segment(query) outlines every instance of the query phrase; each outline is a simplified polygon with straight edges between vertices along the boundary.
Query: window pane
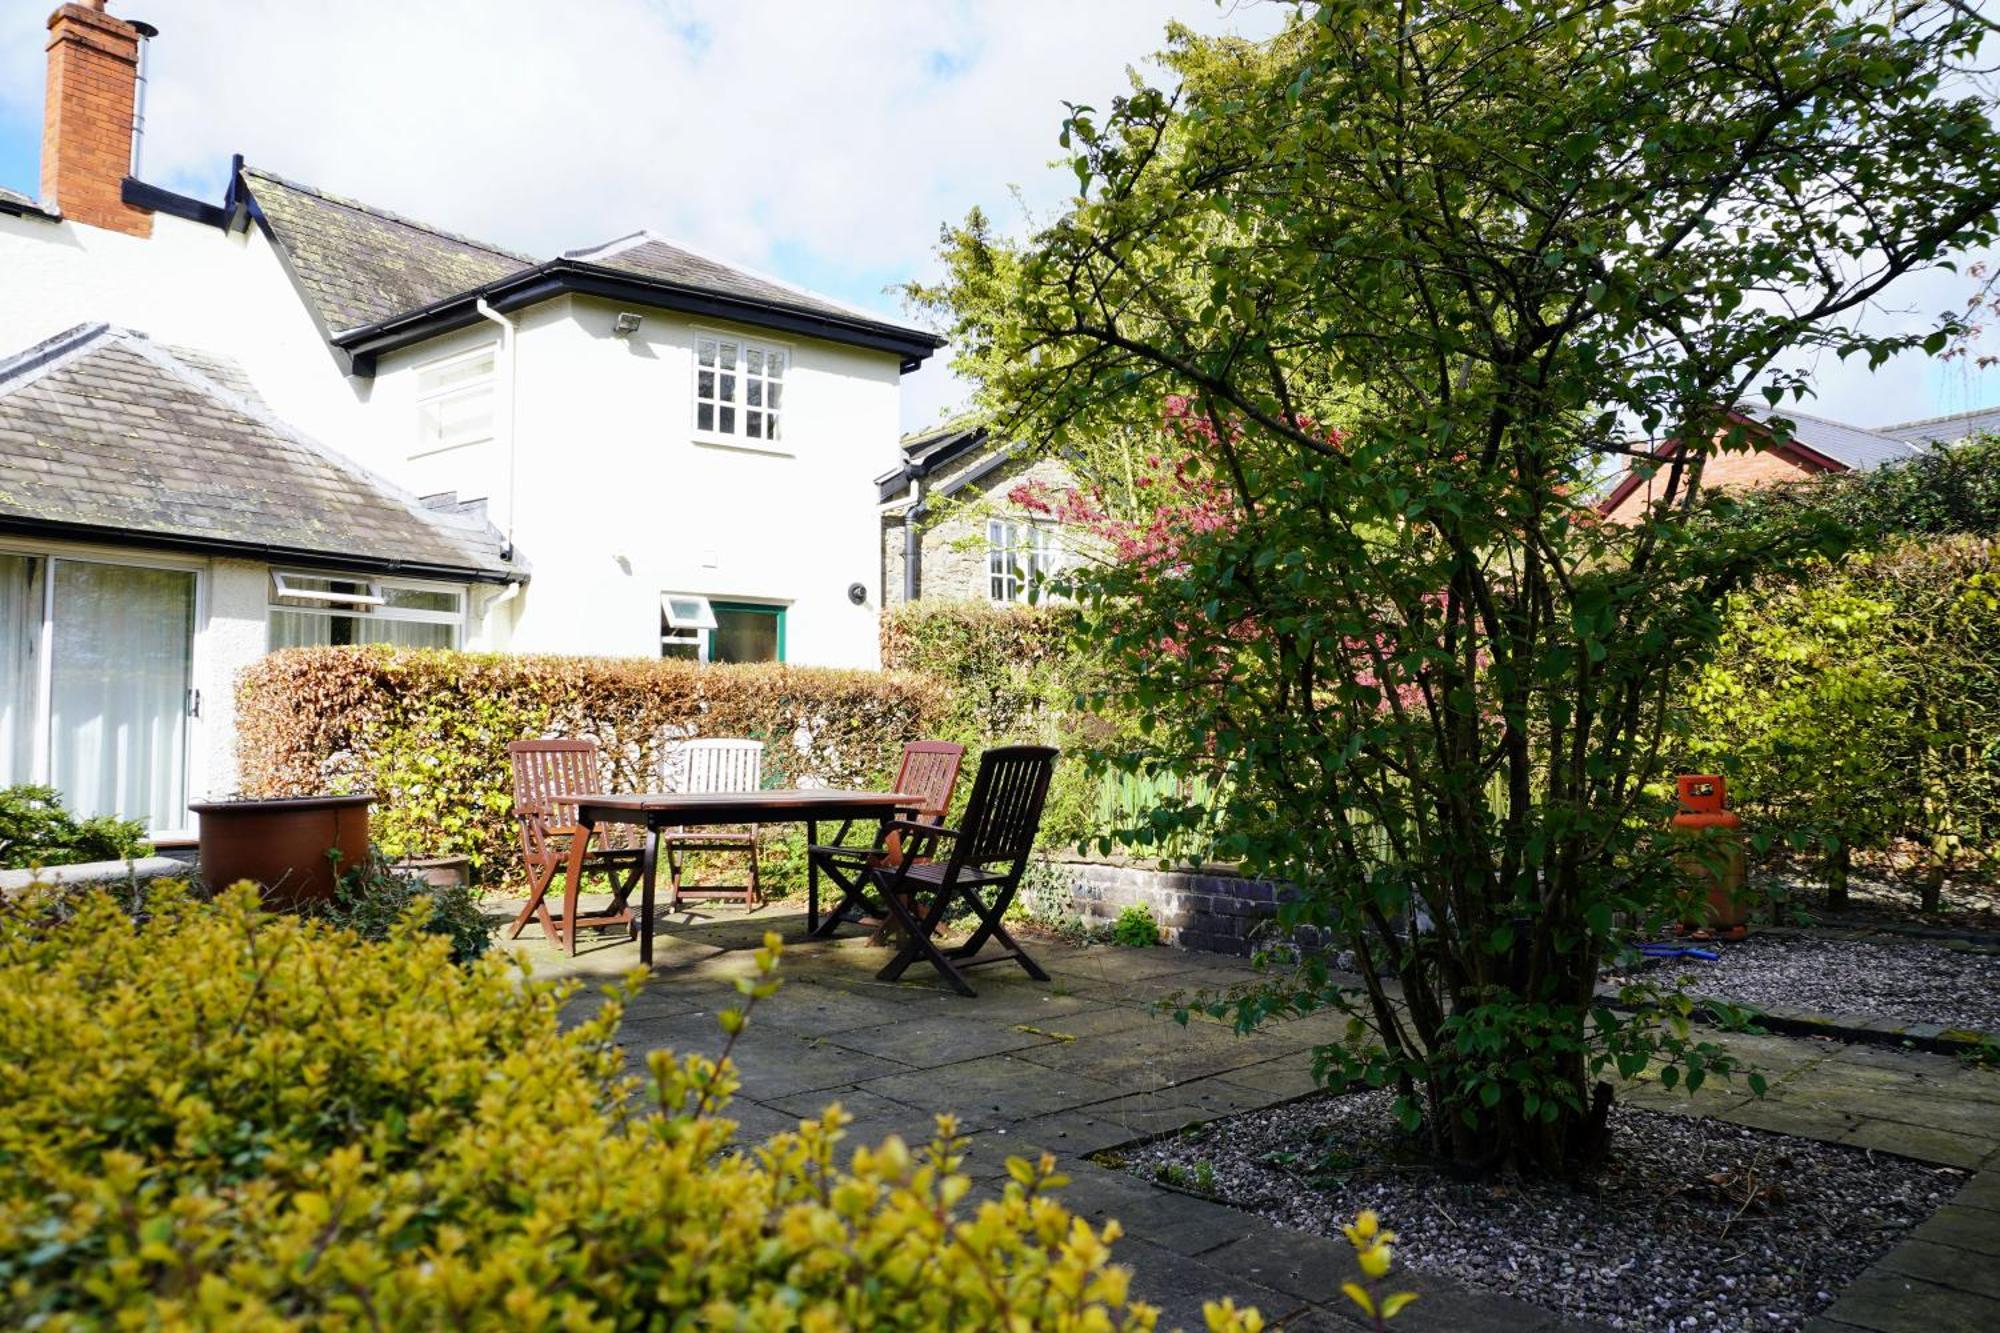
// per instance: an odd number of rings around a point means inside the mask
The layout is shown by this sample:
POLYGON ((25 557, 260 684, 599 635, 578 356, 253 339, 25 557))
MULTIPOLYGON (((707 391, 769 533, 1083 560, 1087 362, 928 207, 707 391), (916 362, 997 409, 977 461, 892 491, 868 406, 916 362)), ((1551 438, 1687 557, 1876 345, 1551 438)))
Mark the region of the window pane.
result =
POLYGON ((738 347, 734 342, 725 342, 720 344, 720 367, 725 370, 732 370, 736 368, 738 347))
POLYGON ((697 413, 697 428, 705 432, 714 430, 714 409, 709 403, 703 403, 698 406, 697 413))
POLYGON ((752 410, 745 410, 745 433, 748 438, 757 439, 762 439, 762 413, 752 410))
POLYGON ((44 597, 44 563, 38 558, 0 553, 0 785, 11 785, 32 780, 36 736, 41 729, 39 710, 39 647, 44 597))
POLYGON ((720 409, 718 429, 722 434, 735 434, 735 412, 733 408, 725 407, 720 409))
POLYGON ((454 591, 404 588, 387 585, 381 590, 387 607, 400 609, 458 614, 462 606, 461 594, 454 591))
POLYGON ((420 370, 418 376, 418 394, 425 394, 442 391, 457 386, 464 385, 491 375, 495 364, 494 354, 489 351, 480 355, 442 365, 426 367, 420 370))
POLYGON ((736 377, 731 374, 724 374, 719 377, 719 391, 717 396, 721 402, 728 403, 735 401, 735 391, 736 377))
POLYGON ((144 820, 153 829, 180 829, 188 824, 184 788, 195 581, 193 573, 59 559, 54 566, 50 779, 74 813, 144 820))
POLYGON ((745 403, 751 407, 761 407, 763 403, 763 381, 753 378, 746 380, 745 388, 745 403))
POLYGON ((705 370, 698 372, 697 394, 699 398, 712 399, 715 395, 715 376, 713 372, 705 370))
POLYGON ((768 383, 765 388, 766 405, 773 409, 781 407, 782 385, 775 383, 768 383))
POLYGON ((768 353, 766 374, 772 379, 781 379, 785 369, 786 356, 783 352, 774 350, 768 353))
POLYGON ((333 641, 333 617, 307 614, 274 608, 269 615, 268 647, 273 651, 284 648, 330 645, 333 641))
POLYGON ((763 374, 764 354, 759 348, 751 347, 746 350, 746 362, 748 371, 755 376, 763 374))
POLYGON ((694 661, 699 661, 699 645, 691 640, 676 639, 671 641, 663 640, 661 654, 662 658, 669 658, 694 661))
POLYGON ((715 340, 705 338, 698 341, 698 361, 701 366, 713 366, 716 360, 717 346, 715 340))
POLYGON ((767 414, 766 425, 766 439, 773 441, 780 440, 779 420, 775 414, 767 414))
POLYGON ((355 642, 366 644, 384 644, 397 647, 450 649, 457 647, 457 626, 448 624, 402 621, 364 617, 355 619, 355 642))
POLYGON ((778 646, 780 614, 776 611, 728 609, 717 607, 716 612, 718 627, 712 638, 711 662, 769 662, 778 660, 778 646))

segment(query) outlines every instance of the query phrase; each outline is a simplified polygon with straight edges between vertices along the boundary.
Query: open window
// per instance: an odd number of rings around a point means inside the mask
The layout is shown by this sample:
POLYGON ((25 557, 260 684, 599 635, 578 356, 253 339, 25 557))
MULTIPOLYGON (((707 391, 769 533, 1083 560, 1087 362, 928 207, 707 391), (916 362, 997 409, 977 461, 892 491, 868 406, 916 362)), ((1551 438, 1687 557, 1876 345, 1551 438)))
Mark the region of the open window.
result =
POLYGON ((785 609, 782 605, 712 601, 701 595, 669 593, 662 595, 662 656, 708 663, 782 662, 785 650, 785 609))
POLYGON ((699 661, 706 661, 707 633, 716 629, 717 623, 712 605, 705 596, 664 592, 661 598, 662 624, 661 636, 662 656, 699 661))
POLYGON ((465 590, 462 586, 324 573, 273 570, 268 618, 270 649, 379 643, 411 647, 458 648, 465 619, 465 590))

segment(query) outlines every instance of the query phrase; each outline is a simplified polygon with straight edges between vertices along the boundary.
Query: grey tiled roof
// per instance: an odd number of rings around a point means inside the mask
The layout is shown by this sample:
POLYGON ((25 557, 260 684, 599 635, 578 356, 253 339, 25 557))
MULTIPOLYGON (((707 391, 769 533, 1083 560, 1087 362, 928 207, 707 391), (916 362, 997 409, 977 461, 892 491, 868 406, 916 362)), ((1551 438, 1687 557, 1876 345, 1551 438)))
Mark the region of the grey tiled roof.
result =
POLYGON ((1954 444, 1976 435, 2000 433, 2000 407, 1929 418, 1882 427, 1880 433, 1914 444, 1954 444))
POLYGON ((1888 464, 1907 460, 1923 452, 1922 447, 1887 433, 1868 430, 1804 413, 1789 407, 1746 406, 1742 410, 1749 416, 1762 422, 1780 417, 1792 422, 1792 438, 1806 447, 1852 470, 1865 471, 1888 464))
POLYGON ((395 564, 420 572, 497 578, 520 575, 500 558, 500 535, 475 517, 432 512, 387 482, 283 425, 253 395, 236 367, 213 356, 164 347, 136 333, 99 324, 73 329, 0 363, 0 522, 16 527, 107 529, 144 546, 147 537, 281 558, 323 557, 323 563, 395 564))
POLYGON ((565 252, 566 260, 766 304, 782 306, 840 319, 863 319, 880 323, 879 316, 740 267, 717 261, 645 231, 594 248, 565 252))
POLYGON ((446 232, 246 166, 243 175, 251 196, 319 317, 330 333, 366 326, 478 287, 534 264, 532 258, 446 232))
POLYGON ((876 479, 883 502, 904 490, 913 478, 925 476, 932 467, 944 464, 984 444, 988 431, 976 416, 963 415, 953 420, 921 431, 905 434, 900 441, 902 463, 876 479))

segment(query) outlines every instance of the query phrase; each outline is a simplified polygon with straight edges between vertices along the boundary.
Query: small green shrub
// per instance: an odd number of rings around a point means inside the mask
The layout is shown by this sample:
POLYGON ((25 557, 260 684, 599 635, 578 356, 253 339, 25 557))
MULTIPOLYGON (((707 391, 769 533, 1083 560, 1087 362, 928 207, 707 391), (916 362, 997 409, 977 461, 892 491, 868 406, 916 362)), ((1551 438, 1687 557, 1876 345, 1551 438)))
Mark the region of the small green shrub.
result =
POLYGON ((491 927, 480 908, 477 894, 465 883, 448 887, 434 887, 416 876, 396 871, 378 850, 372 850, 368 863, 341 871, 333 899, 320 912, 329 923, 369 941, 384 941, 411 914, 420 900, 426 904, 419 919, 423 932, 442 936, 450 942, 452 961, 465 964, 483 956, 489 946, 491 927))
MULTIPOLYGON (((448 942, 408 917, 374 944, 314 920, 265 914, 247 883, 206 904, 166 892, 136 929, 119 903, 94 894, 62 925, 28 904, 0 904, 0 1317, 6 1327, 967 1329, 1145 1329, 1157 1312, 1128 1298, 1128 1273, 1110 1263, 1116 1223, 1093 1227, 1060 1205, 1053 1159, 1011 1161, 1003 1197, 970 1206, 956 1126, 946 1116, 930 1149, 913 1152, 898 1139, 848 1150, 838 1106, 744 1152, 722 1110, 737 1080, 726 1060, 652 1052, 646 1097, 617 1044, 623 989, 588 1020, 564 1026, 565 988, 531 981, 496 959, 450 967, 448 942)), ((751 1002, 773 992, 780 945, 769 935, 756 974, 738 983, 751 1002)), ((1256 1314, 1215 1306, 1211 1329, 1256 1329, 1256 1314)), ((722 1016, 733 1044, 746 1010, 722 1016)))
POLYGON ((23 784, 0 789, 0 869, 30 868, 138 858, 151 853, 142 820, 125 821, 103 815, 78 820, 63 807, 60 794, 52 787, 23 784))
POLYGON ((1122 909, 1111 930, 1112 943, 1127 947, 1149 947, 1160 943, 1160 924, 1150 908, 1141 904, 1133 904, 1122 909))

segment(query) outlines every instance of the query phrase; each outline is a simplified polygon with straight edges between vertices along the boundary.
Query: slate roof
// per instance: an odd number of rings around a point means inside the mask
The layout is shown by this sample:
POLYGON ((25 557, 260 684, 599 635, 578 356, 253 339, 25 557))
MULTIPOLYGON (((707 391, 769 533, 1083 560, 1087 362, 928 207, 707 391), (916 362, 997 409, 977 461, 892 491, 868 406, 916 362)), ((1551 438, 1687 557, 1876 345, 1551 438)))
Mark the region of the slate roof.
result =
POLYGON ((901 441, 902 463, 876 479, 882 503, 891 500, 913 481, 984 445, 988 436, 987 428, 974 417, 962 416, 944 424, 904 435, 901 441))
POLYGON ((725 263, 648 232, 644 231, 595 247, 565 252, 563 258, 597 267, 778 306, 824 314, 833 318, 877 320, 879 316, 749 269, 725 263))
POLYGON ((308 301, 330 334, 365 326, 486 284, 534 265, 533 258, 447 232, 247 166, 242 173, 251 196, 278 243, 308 301))
POLYGON ((1880 433, 1917 445, 1940 444, 1951 445, 1976 435, 2000 433, 2000 407, 1922 419, 1880 428, 1880 433))
POLYGON ((207 354, 156 344, 137 332, 96 324, 72 329, 0 363, 0 528, 106 538, 130 544, 236 553, 277 561, 497 581, 525 576, 501 557, 501 536, 475 515, 438 512, 280 422, 251 392, 236 366, 207 354))
POLYGON ((1793 407, 1745 406, 1739 410, 1757 422, 1781 417, 1791 422, 1794 441, 1850 470, 1867 471, 1888 464, 1907 460, 1924 452, 1921 443, 1913 443, 1892 434, 1865 429, 1798 411, 1793 407))

